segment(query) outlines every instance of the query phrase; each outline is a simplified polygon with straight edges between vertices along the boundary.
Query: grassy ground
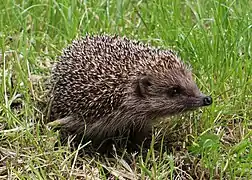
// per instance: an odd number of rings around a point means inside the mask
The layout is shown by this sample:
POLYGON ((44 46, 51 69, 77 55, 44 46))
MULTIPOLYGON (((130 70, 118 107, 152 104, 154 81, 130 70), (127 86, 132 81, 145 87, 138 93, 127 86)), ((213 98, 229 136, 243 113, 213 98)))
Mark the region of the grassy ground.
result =
POLYGON ((0 7, 0 131, 0 179, 107 179, 179 179, 252 179, 252 77, 252 1, 242 0, 197 0, 193 1, 183 0, 128 0, 124 1, 102 0, 97 1, 75 0, 70 1, 62 0, 19 0, 15 1, 7 0, 2 0, 0 7), (114 158, 106 158, 96 154, 79 156, 79 149, 88 148, 82 145, 75 151, 70 151, 68 146, 60 145, 58 149, 53 148, 58 139, 58 134, 47 128, 43 122, 44 116, 38 105, 43 98, 44 90, 43 81, 49 77, 51 65, 64 47, 76 37, 84 35, 86 32, 95 34, 103 32, 122 35, 155 45, 175 49, 184 60, 192 65, 198 85, 207 94, 211 94, 214 99, 212 106, 190 114, 170 119, 161 125, 166 131, 164 141, 155 139, 155 133, 153 137, 153 143, 150 147, 147 156, 141 156, 141 153, 127 154, 123 157, 115 154, 114 158), (163 143, 166 139, 172 140, 168 146, 163 143), (153 144, 160 144, 159 148, 155 149, 153 144))

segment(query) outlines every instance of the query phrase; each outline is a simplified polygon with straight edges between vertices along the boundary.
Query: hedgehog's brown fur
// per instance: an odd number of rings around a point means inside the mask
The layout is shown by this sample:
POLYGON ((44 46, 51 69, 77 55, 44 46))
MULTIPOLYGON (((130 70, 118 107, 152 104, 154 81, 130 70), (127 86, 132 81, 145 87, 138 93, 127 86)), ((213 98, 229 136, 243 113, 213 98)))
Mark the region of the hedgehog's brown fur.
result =
POLYGON ((117 36, 101 35, 99 36, 87 36, 72 43, 59 58, 60 60, 53 69, 52 74, 51 108, 50 121, 62 118, 68 118, 68 122, 62 127, 62 131, 71 134, 83 135, 94 142, 100 142, 106 138, 124 136, 129 133, 133 139, 138 139, 145 136, 147 132, 151 129, 152 122, 157 118, 175 114, 187 110, 193 109, 205 105, 203 99, 204 95, 200 92, 192 78, 191 72, 179 59, 172 51, 159 49, 117 36))

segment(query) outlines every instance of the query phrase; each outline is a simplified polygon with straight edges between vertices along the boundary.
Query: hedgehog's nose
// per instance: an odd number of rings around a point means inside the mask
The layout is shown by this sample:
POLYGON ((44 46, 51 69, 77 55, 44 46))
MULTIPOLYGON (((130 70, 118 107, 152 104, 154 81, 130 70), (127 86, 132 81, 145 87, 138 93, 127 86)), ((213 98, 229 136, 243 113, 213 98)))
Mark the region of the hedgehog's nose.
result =
POLYGON ((211 96, 207 96, 205 97, 204 97, 203 101, 203 105, 206 106, 211 105, 212 104, 212 100, 211 96))

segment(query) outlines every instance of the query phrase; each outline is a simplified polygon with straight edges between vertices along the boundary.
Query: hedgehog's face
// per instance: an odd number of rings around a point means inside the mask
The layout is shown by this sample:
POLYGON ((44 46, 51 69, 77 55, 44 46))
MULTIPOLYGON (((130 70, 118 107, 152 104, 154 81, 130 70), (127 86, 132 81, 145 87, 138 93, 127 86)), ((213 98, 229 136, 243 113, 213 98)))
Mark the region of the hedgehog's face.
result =
POLYGON ((191 72, 185 69, 180 70, 170 70, 165 73, 158 73, 155 75, 147 75, 143 76, 138 79, 138 83, 136 87, 136 95, 141 103, 145 103, 146 111, 152 112, 158 115, 163 116, 175 114, 185 111, 195 109, 199 107, 206 106, 212 104, 212 98, 201 93, 192 78, 191 72))

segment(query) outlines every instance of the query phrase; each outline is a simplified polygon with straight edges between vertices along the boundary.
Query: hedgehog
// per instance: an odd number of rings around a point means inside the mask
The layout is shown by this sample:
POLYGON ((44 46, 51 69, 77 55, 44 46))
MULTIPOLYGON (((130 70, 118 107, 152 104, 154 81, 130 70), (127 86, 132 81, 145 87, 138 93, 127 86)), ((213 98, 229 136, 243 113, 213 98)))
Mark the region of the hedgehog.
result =
POLYGON ((95 144, 100 144, 104 139, 129 137, 132 139, 136 139, 140 142, 151 133, 153 124, 159 119, 178 114, 212 104, 212 97, 202 94, 194 81, 191 70, 180 59, 173 50, 156 47, 123 37, 115 35, 86 35, 86 36, 72 41, 72 44, 65 48, 52 70, 51 80, 49 121, 53 121, 57 120, 62 121, 60 130, 66 137, 70 136, 83 137, 90 140, 95 144))

